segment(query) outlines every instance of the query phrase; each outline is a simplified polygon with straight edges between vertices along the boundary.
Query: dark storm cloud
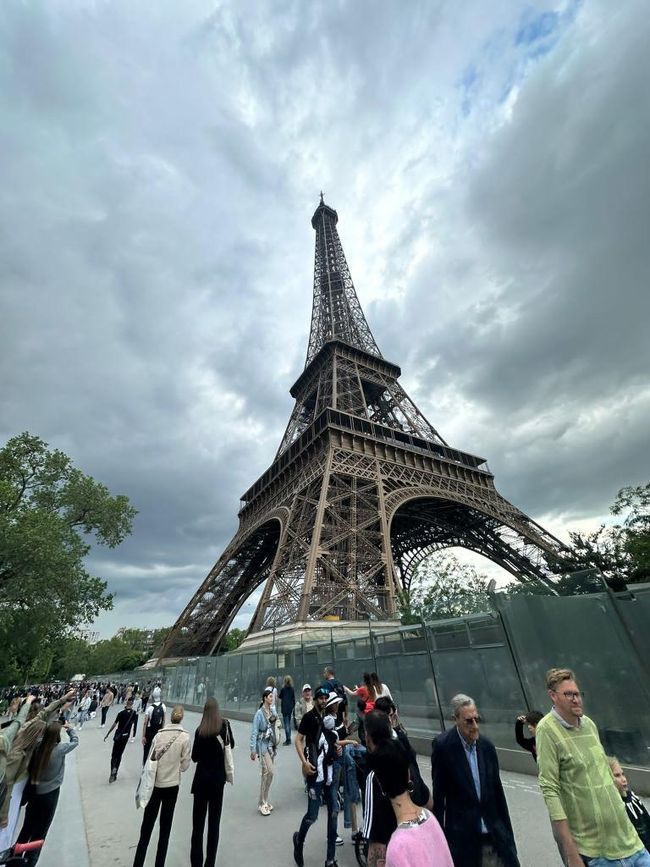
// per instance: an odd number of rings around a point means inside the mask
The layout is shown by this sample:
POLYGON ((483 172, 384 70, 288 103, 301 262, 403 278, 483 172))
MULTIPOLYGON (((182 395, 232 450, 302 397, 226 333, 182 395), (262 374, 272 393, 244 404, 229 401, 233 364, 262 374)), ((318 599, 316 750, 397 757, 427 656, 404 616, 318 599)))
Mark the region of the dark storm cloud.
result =
POLYGON ((70 454, 78 466, 130 498, 139 511, 134 535, 115 551, 96 550, 88 566, 108 579, 117 608, 99 622, 106 634, 123 624, 162 625, 173 620, 235 532, 240 496, 271 463, 293 405, 287 391, 304 364, 312 290, 313 235, 309 221, 320 187, 339 212, 341 236, 361 301, 383 353, 404 369, 404 383, 446 439, 489 458, 502 491, 536 516, 602 515, 619 484, 638 480, 648 422, 647 365, 647 173, 643 162, 649 115, 643 89, 649 63, 640 48, 648 27, 640 2, 610 13, 609 5, 541 2, 526 11, 506 0, 491 4, 489 21, 474 4, 412 3, 405 12, 388 3, 251 4, 161 3, 142 9, 120 0, 110 4, 3 4, 0 10, 0 134, 3 157, 0 242, 2 317, 0 434, 5 438, 27 428, 70 454))

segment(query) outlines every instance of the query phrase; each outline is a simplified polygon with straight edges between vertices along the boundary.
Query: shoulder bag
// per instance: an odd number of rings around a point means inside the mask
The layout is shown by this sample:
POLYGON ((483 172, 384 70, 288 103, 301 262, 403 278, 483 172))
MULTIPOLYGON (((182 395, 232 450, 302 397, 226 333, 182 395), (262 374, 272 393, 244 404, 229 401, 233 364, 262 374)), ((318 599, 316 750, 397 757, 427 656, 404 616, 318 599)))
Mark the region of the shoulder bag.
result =
POLYGON ((225 780, 232 785, 234 784, 234 760, 231 742, 228 735, 229 727, 226 720, 226 738, 225 743, 220 734, 216 736, 222 748, 224 758, 225 780))
POLYGON ((156 756, 153 742, 150 754, 142 770, 140 778, 135 794, 136 808, 145 808, 150 799, 155 783, 158 761, 167 751, 181 734, 179 731, 156 756))

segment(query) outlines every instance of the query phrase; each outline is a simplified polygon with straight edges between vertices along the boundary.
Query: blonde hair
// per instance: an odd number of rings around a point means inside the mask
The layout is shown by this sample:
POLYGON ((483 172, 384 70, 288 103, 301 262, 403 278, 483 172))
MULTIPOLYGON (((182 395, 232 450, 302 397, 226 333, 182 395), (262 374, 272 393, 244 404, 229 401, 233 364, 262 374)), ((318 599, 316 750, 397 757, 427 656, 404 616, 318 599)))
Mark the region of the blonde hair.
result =
POLYGON ((293 687, 293 681, 291 676, 290 675, 286 675, 284 679, 284 685, 286 686, 293 687))
POLYGON ((276 685, 276 678, 272 676, 267 677, 266 685, 268 686, 275 687, 276 685))
POLYGON ((556 691, 557 686, 562 682, 568 680, 575 681, 576 679, 573 671, 566 668, 550 668, 546 674, 546 686, 547 690, 556 691))
POLYGON ((177 724, 181 722, 183 718, 184 714, 184 709, 182 705, 175 705, 172 710, 171 715, 171 721, 173 724, 177 724))
POLYGON ((607 761, 611 771, 613 775, 614 771, 614 765, 618 765, 622 769, 621 763, 616 756, 606 756, 607 761))

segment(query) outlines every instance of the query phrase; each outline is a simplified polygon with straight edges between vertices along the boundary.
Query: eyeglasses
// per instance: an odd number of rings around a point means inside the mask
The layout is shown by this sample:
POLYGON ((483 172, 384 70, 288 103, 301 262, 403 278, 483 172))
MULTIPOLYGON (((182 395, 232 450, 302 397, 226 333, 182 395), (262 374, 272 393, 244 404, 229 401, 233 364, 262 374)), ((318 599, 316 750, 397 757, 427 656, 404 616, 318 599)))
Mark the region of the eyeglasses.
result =
POLYGON ((462 718, 463 723, 467 724, 468 725, 477 725, 481 722, 481 718, 479 716, 476 716, 472 717, 462 718))
POLYGON ((579 691, 564 691, 566 692, 559 693, 566 698, 572 700, 576 700, 580 698, 584 694, 579 691))

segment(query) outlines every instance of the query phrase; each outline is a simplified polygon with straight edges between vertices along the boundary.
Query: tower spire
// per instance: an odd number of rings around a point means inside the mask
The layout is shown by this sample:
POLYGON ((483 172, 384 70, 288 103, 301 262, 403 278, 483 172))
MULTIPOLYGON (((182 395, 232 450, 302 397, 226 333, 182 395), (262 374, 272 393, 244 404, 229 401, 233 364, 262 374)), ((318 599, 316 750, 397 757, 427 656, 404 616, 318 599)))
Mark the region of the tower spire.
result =
POLYGON ((357 296, 337 230, 338 213, 326 204, 321 190, 319 204, 312 218, 312 226, 316 232, 315 247, 313 302, 310 334, 305 368, 310 363, 325 343, 332 340, 339 340, 381 358, 381 353, 366 320, 357 296))

